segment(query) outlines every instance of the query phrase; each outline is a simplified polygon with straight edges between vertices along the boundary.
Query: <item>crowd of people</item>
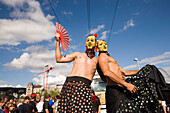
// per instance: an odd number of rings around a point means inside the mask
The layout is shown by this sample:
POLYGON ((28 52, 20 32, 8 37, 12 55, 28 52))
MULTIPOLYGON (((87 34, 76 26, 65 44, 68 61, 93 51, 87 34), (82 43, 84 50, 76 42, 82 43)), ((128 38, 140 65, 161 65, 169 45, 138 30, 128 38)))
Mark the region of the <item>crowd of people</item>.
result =
MULTIPOLYGON (((0 98, 0 113, 57 113, 57 109, 59 100, 59 96, 56 96, 56 98, 51 97, 53 96, 48 95, 44 95, 40 96, 39 94, 32 94, 27 96, 18 98, 6 96, 0 98)), ((93 92, 92 98, 93 96, 93 105, 97 112, 98 113, 100 113, 100 100, 93 92)))
POLYGON ((27 96, 19 98, 20 99, 16 98, 12 97, 12 98, 7 96, 3 97, 0 98, 0 113, 56 113, 57 111, 58 102, 59 96, 56 96, 56 98, 51 97, 49 94, 40 96, 39 94, 35 94, 32 96, 27 96))

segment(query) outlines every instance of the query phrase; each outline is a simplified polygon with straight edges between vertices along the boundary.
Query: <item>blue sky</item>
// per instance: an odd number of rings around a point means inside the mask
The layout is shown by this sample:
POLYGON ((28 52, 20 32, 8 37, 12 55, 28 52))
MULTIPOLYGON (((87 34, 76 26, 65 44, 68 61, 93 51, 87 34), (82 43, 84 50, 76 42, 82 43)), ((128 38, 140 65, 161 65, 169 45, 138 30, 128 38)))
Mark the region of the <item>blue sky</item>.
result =
MULTIPOLYGON (((24 87, 30 82, 37 84, 42 84, 43 74, 37 77, 33 76, 45 70, 44 66, 48 64, 51 67, 55 68, 49 72, 49 84, 63 83, 66 77, 71 71, 73 63, 69 63, 63 64, 55 62, 55 41, 54 37, 56 28, 55 27, 56 18, 49 4, 48 0, 0 0, 0 73, 0 86, 3 87, 7 86, 24 87)), ((138 69, 137 62, 132 59, 138 58, 140 66, 141 68, 147 64, 151 64, 163 69, 170 75, 170 14, 169 16, 170 8, 170 0, 119 0, 117 10, 110 37, 109 36, 113 16, 116 4, 116 0, 90 0, 90 27, 91 33, 98 33, 98 39, 103 39, 109 42, 108 49, 110 55, 116 59, 120 66, 127 70, 133 70, 138 69)), ((68 50, 64 51, 63 55, 69 54, 73 51, 85 52, 85 40, 88 33, 88 25, 87 0, 50 0, 59 20, 61 24, 67 31, 70 37, 70 45, 68 50)), ((170 84, 170 78, 165 74, 166 81, 170 84)))

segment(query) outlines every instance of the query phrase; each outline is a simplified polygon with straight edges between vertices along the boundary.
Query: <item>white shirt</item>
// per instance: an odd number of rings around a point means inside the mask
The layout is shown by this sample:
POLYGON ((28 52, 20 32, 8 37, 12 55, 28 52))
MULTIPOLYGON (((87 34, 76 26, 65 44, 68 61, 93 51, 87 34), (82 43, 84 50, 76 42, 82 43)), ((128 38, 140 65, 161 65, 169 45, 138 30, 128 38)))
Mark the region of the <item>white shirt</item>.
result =
POLYGON ((39 112, 43 112, 43 106, 44 102, 38 102, 36 106, 38 111, 39 112))

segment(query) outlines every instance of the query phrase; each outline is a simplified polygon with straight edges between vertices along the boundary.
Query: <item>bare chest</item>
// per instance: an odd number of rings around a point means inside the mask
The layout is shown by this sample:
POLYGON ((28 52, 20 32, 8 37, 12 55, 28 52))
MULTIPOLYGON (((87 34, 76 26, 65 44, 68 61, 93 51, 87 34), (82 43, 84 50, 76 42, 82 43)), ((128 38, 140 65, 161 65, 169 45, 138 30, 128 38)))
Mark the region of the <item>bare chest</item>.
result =
POLYGON ((97 63, 97 59, 98 58, 94 57, 90 59, 86 54, 80 54, 82 55, 78 55, 75 61, 77 63, 79 63, 83 64, 81 65, 86 64, 90 66, 92 65, 96 65, 97 63))

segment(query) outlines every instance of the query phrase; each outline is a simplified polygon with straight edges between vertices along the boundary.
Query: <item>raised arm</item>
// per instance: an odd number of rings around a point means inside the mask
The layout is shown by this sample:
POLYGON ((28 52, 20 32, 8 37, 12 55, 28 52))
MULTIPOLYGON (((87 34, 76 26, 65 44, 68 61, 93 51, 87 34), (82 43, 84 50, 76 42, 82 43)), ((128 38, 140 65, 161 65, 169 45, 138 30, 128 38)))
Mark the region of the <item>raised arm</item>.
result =
POLYGON ((67 56, 62 56, 60 48, 60 44, 59 39, 60 41, 60 36, 57 32, 54 37, 55 37, 56 41, 56 48, 55 52, 56 62, 61 63, 65 63, 72 62, 76 57, 77 52, 71 54, 65 55, 67 56))
POLYGON ((99 59, 99 65, 104 75, 108 77, 113 81, 124 86, 132 93, 132 92, 136 92, 137 88, 137 87, 132 84, 128 83, 125 81, 119 78, 114 72, 110 71, 109 67, 108 58, 106 55, 107 54, 100 54, 99 59))
POLYGON ((137 72, 140 70, 124 70, 124 69, 120 67, 121 71, 126 75, 124 76, 131 76, 137 74, 137 72))

